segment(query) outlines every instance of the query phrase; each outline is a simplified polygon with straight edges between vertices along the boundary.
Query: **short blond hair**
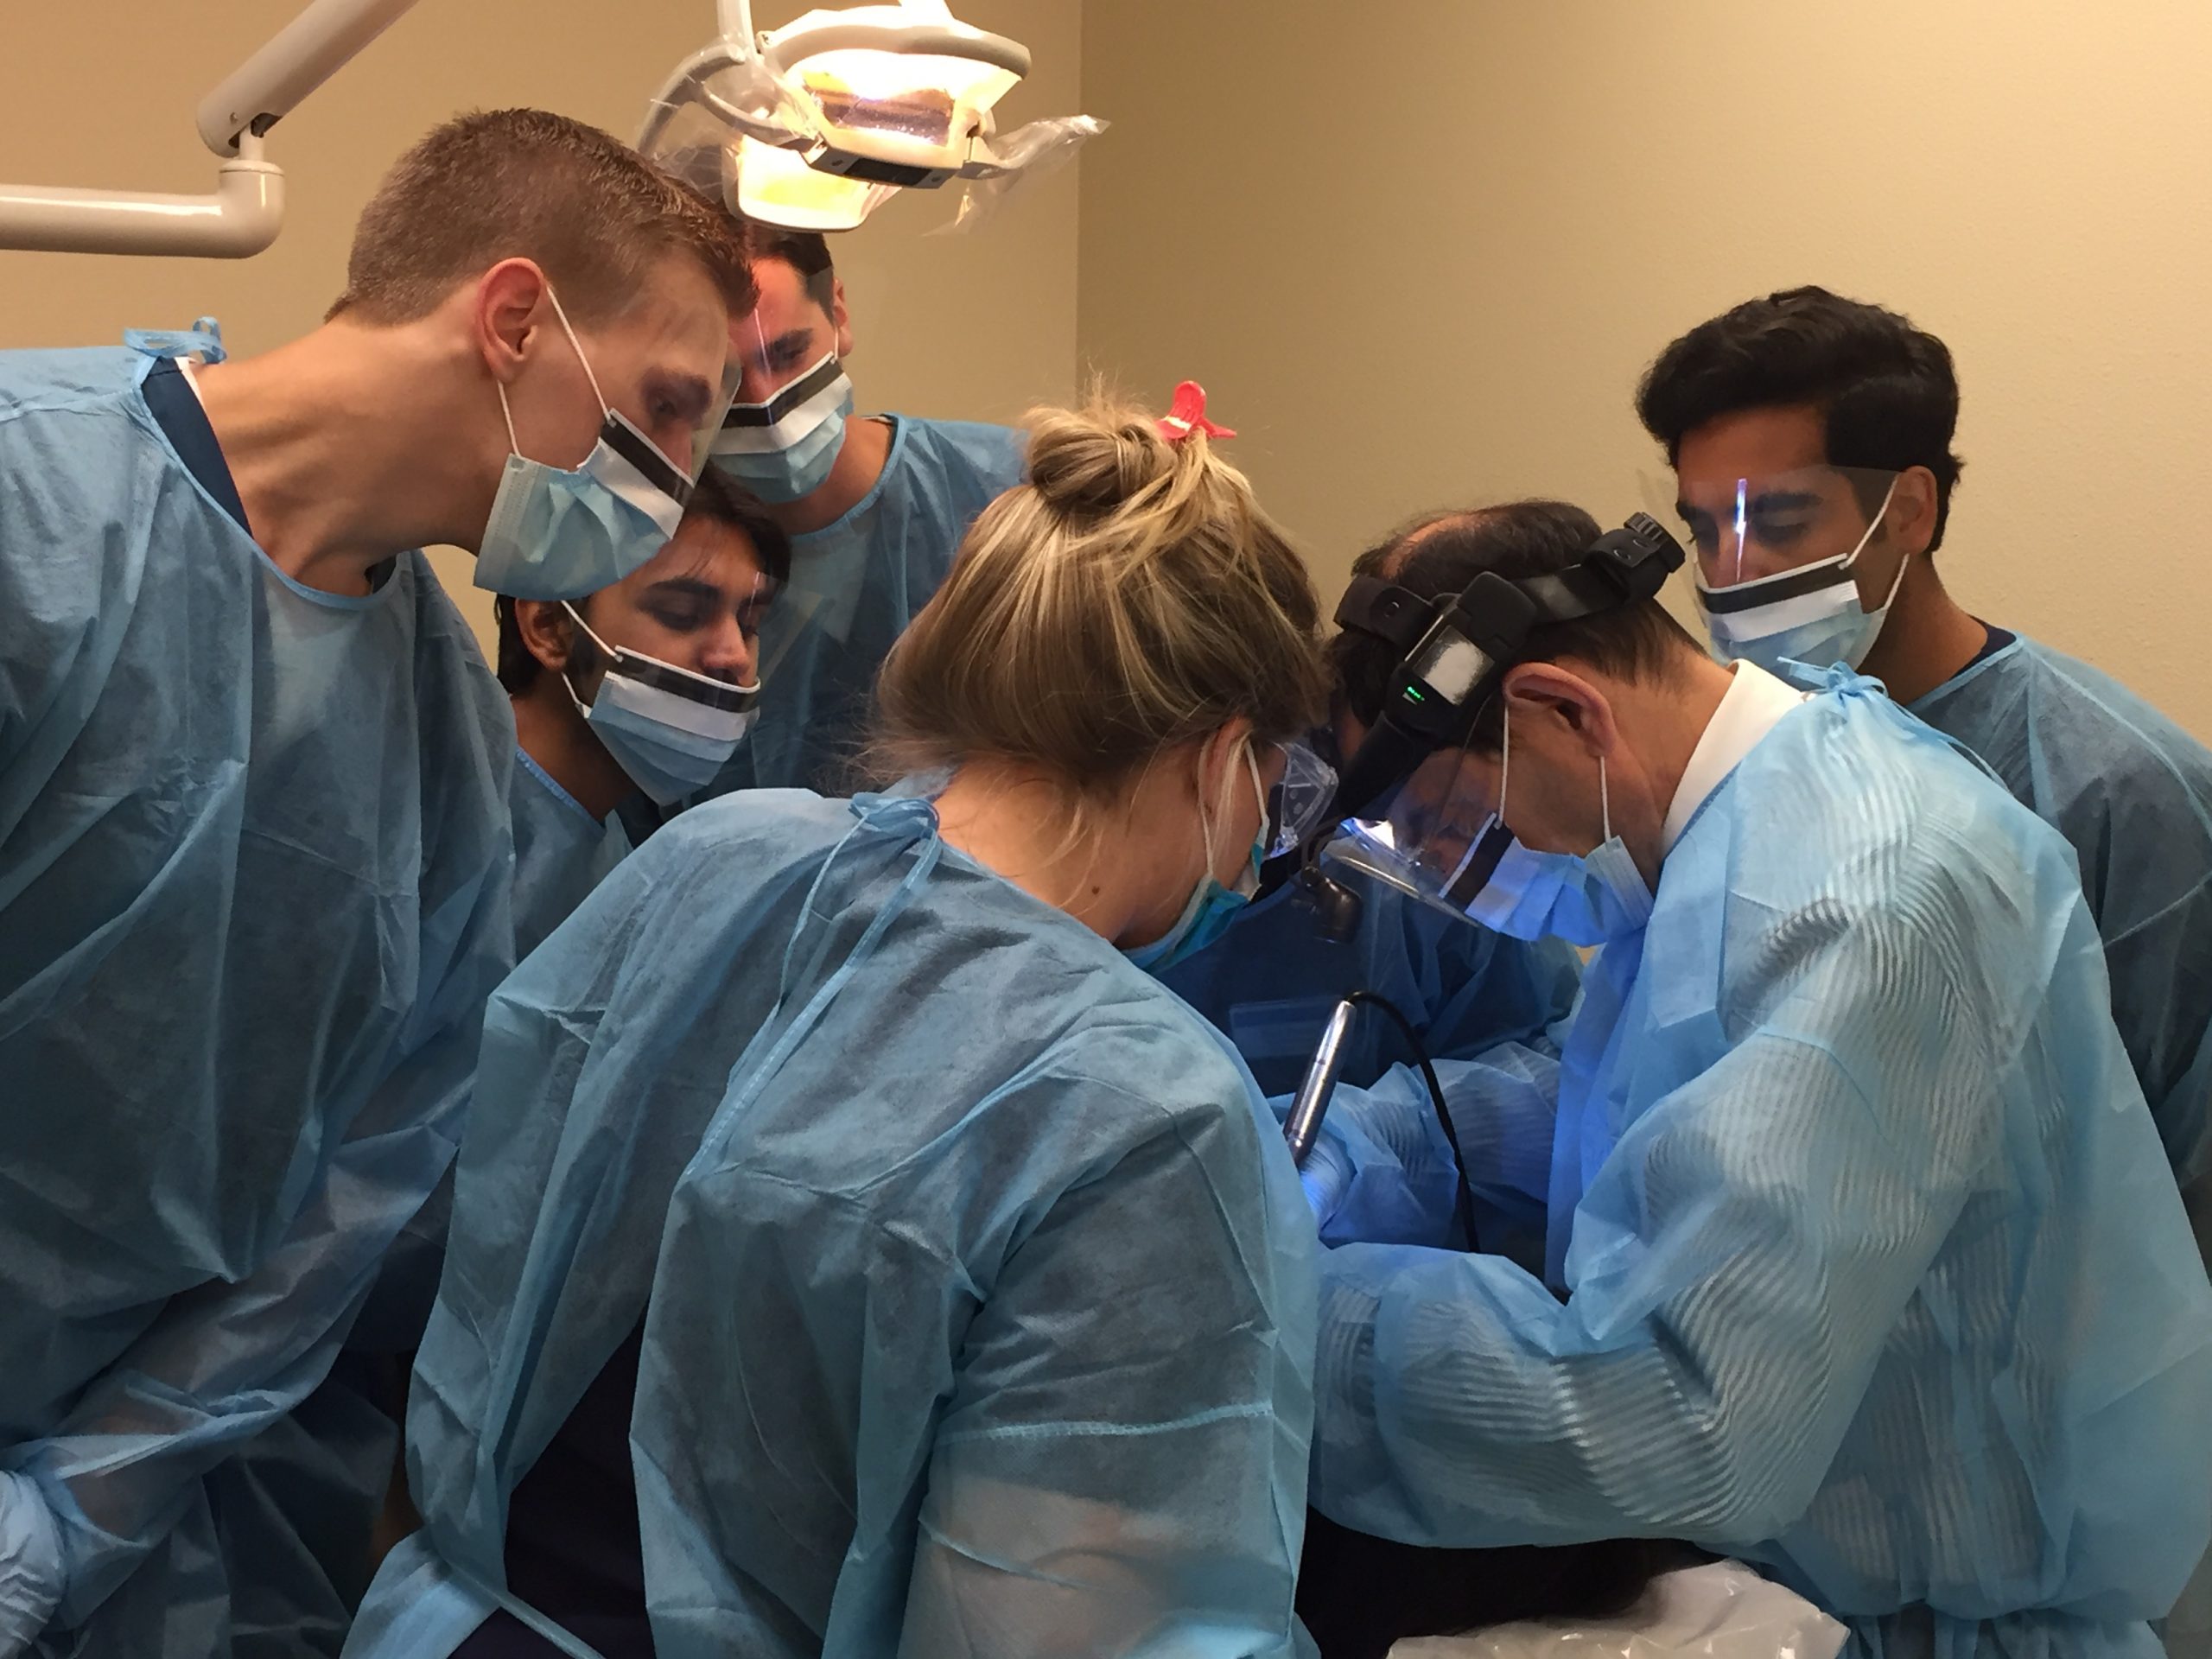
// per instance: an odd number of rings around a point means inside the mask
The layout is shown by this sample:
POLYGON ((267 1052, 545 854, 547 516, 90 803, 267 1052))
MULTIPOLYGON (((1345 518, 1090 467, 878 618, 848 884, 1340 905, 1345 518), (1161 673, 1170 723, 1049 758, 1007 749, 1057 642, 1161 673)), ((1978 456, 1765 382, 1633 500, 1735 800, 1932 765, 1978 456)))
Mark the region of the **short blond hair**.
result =
POLYGON ((1309 730, 1326 705, 1317 596, 1303 562, 1259 505, 1246 477, 1213 452, 1203 430, 1170 444, 1142 410, 1096 397, 1084 409, 1032 411, 1027 480, 993 501, 967 533, 945 584, 893 647, 879 678, 876 759, 885 770, 917 772, 994 760, 1038 770, 1066 786, 1079 803, 1105 797, 1165 751, 1246 717, 1262 741, 1284 741, 1309 730))
POLYGON ((713 281, 733 316, 750 312, 757 301, 741 224, 697 192, 660 172, 632 149, 598 128, 541 110, 512 109, 467 113, 442 124, 413 146, 391 169, 359 218, 349 257, 346 289, 327 314, 377 325, 397 325, 428 316, 456 289, 506 257, 528 257, 544 270, 573 322, 598 325, 623 312, 660 260, 675 254, 688 257, 713 281))

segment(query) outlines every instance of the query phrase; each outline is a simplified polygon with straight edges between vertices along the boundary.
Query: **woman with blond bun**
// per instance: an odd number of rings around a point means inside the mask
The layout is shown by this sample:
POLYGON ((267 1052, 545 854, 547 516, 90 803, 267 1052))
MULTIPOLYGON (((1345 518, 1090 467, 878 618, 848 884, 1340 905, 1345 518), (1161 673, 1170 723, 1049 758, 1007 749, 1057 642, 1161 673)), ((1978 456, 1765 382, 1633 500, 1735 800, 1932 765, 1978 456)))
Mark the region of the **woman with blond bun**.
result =
POLYGON ((1288 746, 1322 711, 1317 601, 1303 568, 1204 426, 1100 406, 1033 416, 1028 480, 988 507, 881 676, 879 751, 906 783, 855 801, 754 791, 696 808, 620 867, 493 1000, 442 1294, 416 1375, 409 1468, 427 1527, 385 1562, 348 1655, 927 1656, 1286 1656, 1304 1643, 1293 1615, 1312 1408, 1314 1227, 1280 1135, 1234 1052, 1147 972, 1217 932, 1277 842, 1288 746))

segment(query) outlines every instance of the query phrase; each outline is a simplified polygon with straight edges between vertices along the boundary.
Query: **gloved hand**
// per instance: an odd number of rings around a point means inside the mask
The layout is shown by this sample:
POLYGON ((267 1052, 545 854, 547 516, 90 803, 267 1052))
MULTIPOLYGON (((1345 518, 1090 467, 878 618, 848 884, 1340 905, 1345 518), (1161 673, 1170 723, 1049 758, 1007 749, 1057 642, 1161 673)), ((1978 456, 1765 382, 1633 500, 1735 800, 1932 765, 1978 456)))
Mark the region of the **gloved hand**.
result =
POLYGON ((1341 1135, 1331 1136, 1325 1121, 1300 1172, 1302 1186, 1319 1227, 1325 1228, 1351 1185, 1355 1173, 1352 1158, 1341 1135))
POLYGON ((22 1476, 0 1471, 0 1659, 12 1659, 26 1651, 48 1625, 67 1586, 59 1529, 47 1500, 34 1481, 22 1476))
MULTIPOLYGON (((1421 1112, 1427 1115, 1427 1139, 1421 1135, 1421 1118, 1407 1109, 1387 1077, 1373 1090, 1339 1086, 1300 1175, 1325 1244, 1364 1242, 1441 1245, 1450 1237, 1456 1197, 1456 1170, 1424 1091, 1420 1096, 1421 1112)), ((1287 1107, 1287 1100, 1274 1103, 1279 1114, 1287 1107)))

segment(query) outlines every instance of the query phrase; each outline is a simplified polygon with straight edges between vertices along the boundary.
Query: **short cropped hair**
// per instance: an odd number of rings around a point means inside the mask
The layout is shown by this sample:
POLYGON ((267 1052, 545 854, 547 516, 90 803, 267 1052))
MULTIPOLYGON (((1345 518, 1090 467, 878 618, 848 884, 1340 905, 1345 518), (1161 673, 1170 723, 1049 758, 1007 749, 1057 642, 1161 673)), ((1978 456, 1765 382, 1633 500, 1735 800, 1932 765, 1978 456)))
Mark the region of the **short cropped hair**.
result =
POLYGON ((828 315, 834 316, 836 274, 827 238, 819 232, 796 231, 757 221, 747 222, 748 249, 753 259, 773 258, 791 266, 800 276, 804 293, 828 315))
MULTIPOLYGON (((1602 532, 1595 518, 1579 507, 1554 500, 1532 499, 1427 516, 1399 530, 1357 556, 1353 573, 1387 581, 1425 600, 1458 595, 1485 571, 1513 582, 1555 573, 1579 563, 1602 532)), ((1529 661, 1573 658, 1621 679, 1646 682, 1666 679, 1688 656, 1703 656, 1702 649, 1653 598, 1585 619, 1540 626, 1529 640, 1529 661)), ((1371 728, 1381 717, 1400 664, 1399 653, 1382 639, 1348 629, 1333 637, 1329 650, 1339 705, 1371 728)), ((1496 702, 1479 716, 1470 746, 1486 752, 1497 749, 1503 735, 1501 712, 1496 702)))
POLYGON ((1894 312, 1808 285, 1749 301, 1692 329, 1666 347, 1644 376, 1636 397, 1639 418, 1675 464, 1686 435, 1718 418, 1754 409, 1803 406, 1818 410, 1823 418, 1825 461, 1833 467, 1899 473, 1916 466, 1928 468, 1936 481, 1937 516, 1929 553, 1940 546, 1962 461, 1951 449, 1961 399, 1953 360, 1943 341, 1894 312))
POLYGON ((597 128, 541 110, 513 109, 465 114, 436 128, 403 156, 385 178, 357 222, 344 293, 327 314, 385 327, 416 321, 435 310, 454 290, 505 257, 528 257, 546 271, 572 321, 600 323, 622 312, 655 266, 671 254, 688 257, 710 277, 734 316, 751 310, 757 300, 741 227, 724 211, 597 128))
MULTIPOLYGON (((791 540, 785 531, 767 518, 754 501, 726 481, 709 467, 695 485, 686 509, 685 522, 702 521, 737 531, 749 540, 762 573, 779 588, 789 580, 792 556, 791 540)), ((512 597, 499 594, 493 601, 497 627, 496 674, 501 686, 512 696, 524 694, 533 687, 544 670, 522 638, 512 597)), ((589 596, 574 602, 580 612, 588 609, 589 596)))

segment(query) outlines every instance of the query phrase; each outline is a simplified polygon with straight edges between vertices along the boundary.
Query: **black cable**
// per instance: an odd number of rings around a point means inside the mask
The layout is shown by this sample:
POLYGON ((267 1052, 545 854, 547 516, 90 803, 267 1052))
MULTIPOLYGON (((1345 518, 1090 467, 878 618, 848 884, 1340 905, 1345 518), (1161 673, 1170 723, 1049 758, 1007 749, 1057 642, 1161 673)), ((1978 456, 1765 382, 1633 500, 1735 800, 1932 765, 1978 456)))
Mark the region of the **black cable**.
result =
POLYGON ((1472 1195, 1455 1128, 1439 1080, 1417 1029, 1404 1013, 1381 995, 1363 989, 1352 992, 1344 1000, 1352 1004, 1375 1007, 1388 1015, 1397 1027, 1416 1061, 1427 1088, 1435 1115, 1452 1152, 1457 1182, 1457 1207, 1467 1250, 1473 1251, 1478 1248, 1472 1195))

